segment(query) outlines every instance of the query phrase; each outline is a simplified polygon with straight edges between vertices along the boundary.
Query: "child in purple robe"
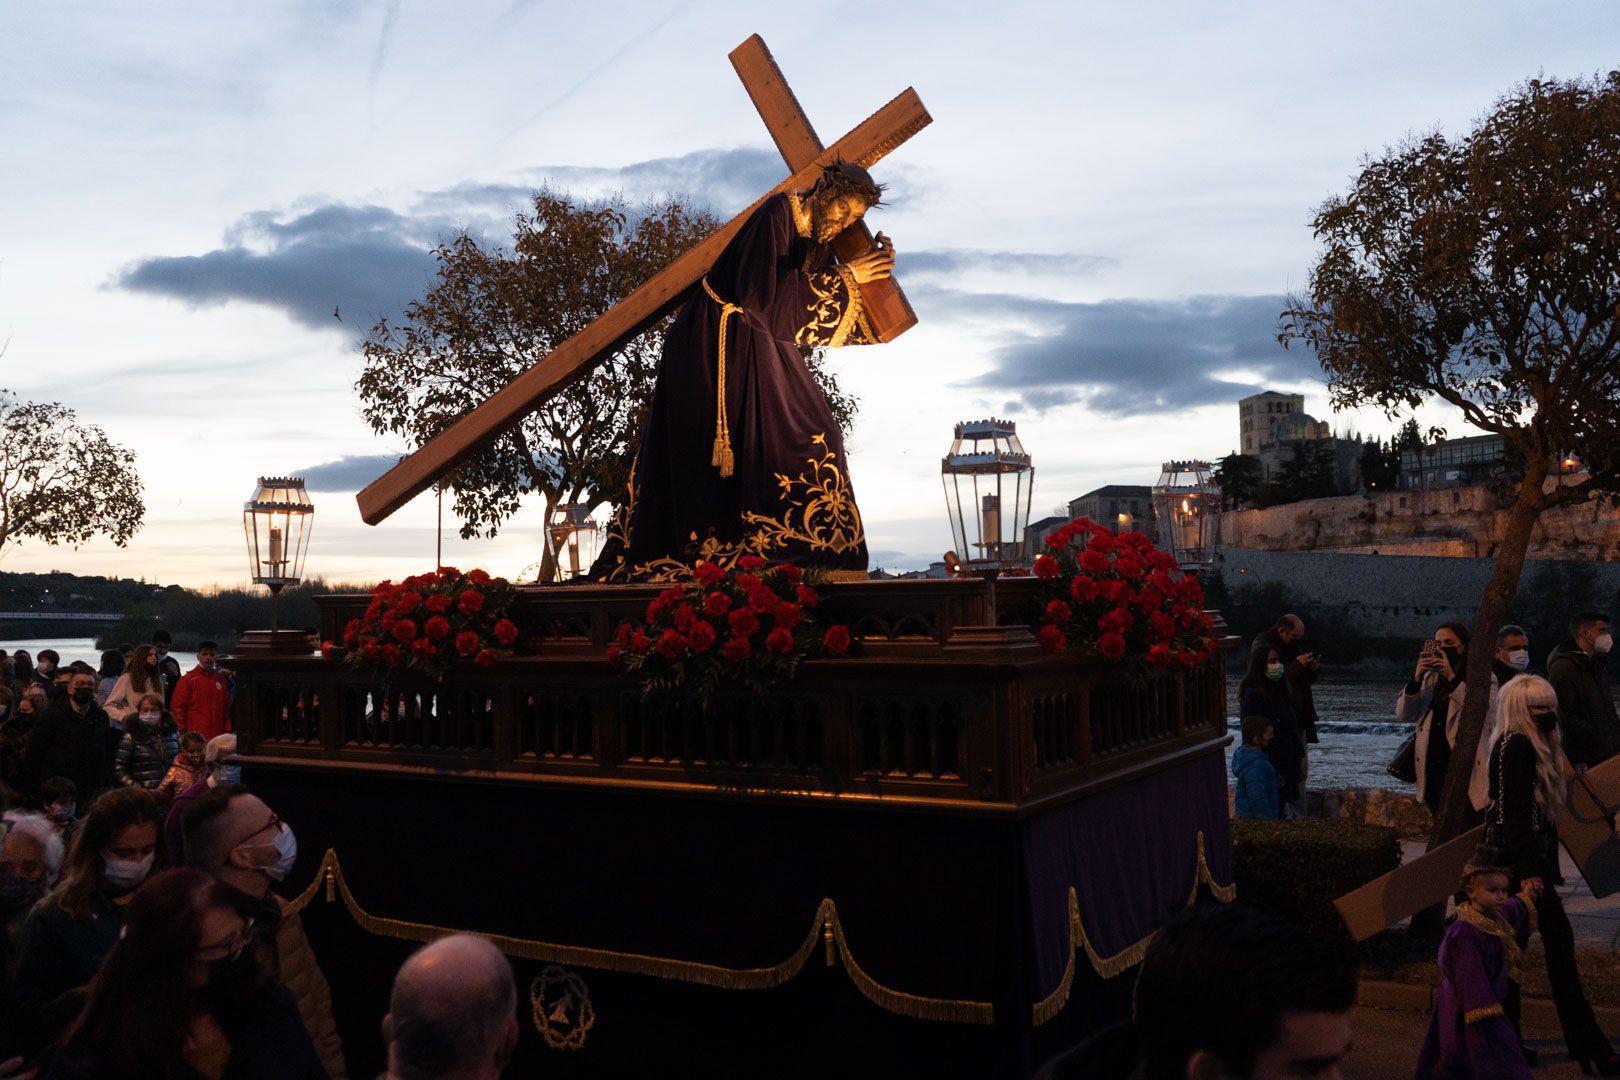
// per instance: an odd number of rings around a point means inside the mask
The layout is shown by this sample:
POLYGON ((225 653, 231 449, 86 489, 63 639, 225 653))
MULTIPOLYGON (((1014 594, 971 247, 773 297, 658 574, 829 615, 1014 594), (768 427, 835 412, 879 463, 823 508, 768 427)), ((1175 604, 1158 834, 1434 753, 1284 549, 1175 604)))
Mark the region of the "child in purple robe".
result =
POLYGON ((1540 883, 1531 884, 1518 896, 1508 896, 1509 873, 1496 867, 1469 867, 1463 875, 1462 890, 1468 898, 1457 905, 1457 918, 1448 928, 1440 946, 1438 962, 1440 978, 1416 1072, 1417 1080, 1533 1080, 1517 1029, 1516 1001, 1518 959, 1534 927, 1533 905, 1540 883))

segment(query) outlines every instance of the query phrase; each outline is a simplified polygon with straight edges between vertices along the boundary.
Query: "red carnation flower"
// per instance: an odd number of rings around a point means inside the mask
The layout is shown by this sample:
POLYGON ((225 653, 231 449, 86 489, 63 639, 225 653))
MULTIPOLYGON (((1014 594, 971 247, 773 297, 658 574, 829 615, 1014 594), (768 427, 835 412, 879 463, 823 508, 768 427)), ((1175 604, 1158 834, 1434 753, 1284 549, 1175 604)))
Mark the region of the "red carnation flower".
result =
POLYGON ((486 571, 476 568, 467 573, 467 577, 470 582, 479 585, 483 585, 488 583, 493 579, 486 571))
POLYGON ((745 594, 760 586, 761 582, 760 578, 752 574, 739 574, 736 580, 737 587, 745 593, 745 594))
POLYGON ((791 632, 784 628, 778 627, 768 634, 765 642, 767 650, 779 654, 785 654, 791 651, 793 647, 793 637, 791 632))
POLYGON ((435 613, 443 613, 448 611, 453 603, 452 597, 446 593, 434 593, 425 599, 424 606, 435 613))
POLYGON ((777 627, 790 630, 798 625, 802 616, 802 609, 796 604, 789 602, 782 602, 774 606, 772 611, 774 622, 777 627))
POLYGON ((457 602, 458 609, 465 615, 473 615, 482 610, 485 600, 483 594, 473 589, 466 589, 460 595, 457 602))
POLYGON ((352 647, 356 642, 361 631, 362 627, 360 620, 356 619, 348 622, 341 637, 345 645, 352 647))
POLYGON ((389 666, 398 666, 400 661, 400 651, 397 645, 391 644, 387 644, 382 647, 381 652, 384 663, 389 666))
POLYGON ((712 586, 725 577, 725 570, 715 563, 700 560, 694 567, 694 576, 696 580, 706 587, 712 586))
POLYGON ((424 630, 428 638, 436 641, 448 635, 451 629, 449 621, 442 616, 436 615, 428 619, 424 626, 424 630))
POLYGON ((1099 638, 1098 649, 1103 656, 1111 660, 1119 660, 1124 654, 1126 650, 1126 642, 1124 637, 1117 633, 1106 633, 1099 638))
POLYGON ((1170 663, 1172 658, 1169 644, 1161 642, 1152 646, 1148 651, 1146 659, 1149 664, 1162 666, 1170 663))
POLYGON ((1075 518, 1071 525, 1081 530, 1089 530, 1095 524, 1087 517, 1081 517, 1076 519, 1075 518))
POLYGON ((391 606, 394 611, 401 615, 407 615, 414 611, 422 602, 421 594, 414 591, 404 591, 397 594, 394 598, 391 606))
POLYGON ((651 645, 651 641, 642 629, 637 628, 632 635, 629 647, 634 651, 640 653, 646 653, 649 649, 651 645))
POLYGON ((479 666, 484 667, 489 667, 493 665, 496 659, 494 652, 486 648, 479 651, 474 658, 474 663, 479 666))
POLYGON ((1123 552, 1116 556, 1114 563, 1114 570, 1123 577, 1130 578, 1139 578, 1144 572, 1144 566, 1140 559, 1132 552, 1123 552))
POLYGON ((380 596, 376 596, 369 603, 364 614, 363 618, 369 620, 378 616, 383 610, 386 605, 386 597, 380 596))
POLYGON ((1043 625, 1037 629, 1036 634, 1037 639, 1043 651, 1047 653, 1058 653, 1066 647, 1066 637, 1060 628, 1054 625, 1043 625))
POLYGON ((1077 576, 1071 582, 1070 591, 1073 598, 1080 603, 1090 603, 1098 597, 1100 590, 1100 585, 1094 578, 1083 576, 1077 576))
POLYGON ((752 571, 760 569, 764 567, 766 563, 764 559, 757 555, 743 555, 738 559, 737 564, 739 569, 747 571, 752 571))
POLYGON ((379 658, 381 650, 375 640, 367 640, 362 647, 362 655, 367 662, 375 663, 379 658))
POLYGON ((1078 561, 1081 570, 1088 574, 1095 575, 1107 572, 1110 564, 1107 556, 1098 552, 1088 549, 1080 554, 1078 561))
POLYGON ((756 632, 759 627, 758 617, 752 609, 743 608, 732 611, 728 617, 729 624, 733 634, 745 638, 756 632))
POLYGON ((722 654, 727 660, 738 662, 747 660, 751 654, 751 646, 746 638, 732 638, 724 643, 722 647, 722 654))
POLYGON ((321 654, 323 658, 330 659, 335 648, 334 642, 327 640, 321 644, 321 654))
POLYGON ((675 628, 683 634, 689 632, 693 623, 696 619, 696 613, 689 604, 682 603, 675 610, 673 620, 675 628))
POLYGON ((1059 599, 1054 599, 1047 604, 1045 611, 1045 620, 1049 623, 1061 623, 1066 622, 1071 618, 1073 613, 1070 605, 1059 599))
POLYGON ((1047 554, 1041 554, 1034 559, 1034 575, 1038 578, 1047 579, 1056 578, 1061 570, 1056 559, 1047 554))
POLYGON ((1087 550, 1105 556, 1114 552, 1118 545, 1115 535, 1106 528, 1093 531, 1087 546, 1087 550))
POLYGON ((1162 640, 1167 640, 1174 635, 1176 627, 1175 620, 1163 612, 1155 611, 1149 617, 1149 623, 1150 629, 1154 636, 1162 640))
POLYGON ((1134 616, 1128 611, 1122 608, 1114 608, 1101 617, 1098 621, 1098 627, 1104 633, 1122 633, 1130 628, 1134 622, 1134 616))
POLYGON ((417 638, 418 630, 416 623, 409 619, 398 619, 392 627, 392 636, 402 643, 407 643, 417 638))
POLYGON ((683 635, 674 630, 666 630, 659 639, 656 648, 660 654, 669 659, 674 659, 685 649, 686 641, 683 635))
POLYGON ((504 646, 511 646, 517 639, 519 635, 519 628, 508 619, 502 618, 495 625, 493 632, 498 642, 504 646))
POLYGON ((805 607, 814 607, 819 603, 820 597, 814 589, 801 583, 796 588, 795 593, 799 604, 805 607))
POLYGON ((622 647, 616 643, 608 646, 606 653, 606 658, 609 664, 616 668, 622 667, 622 647))
POLYGON ((748 597, 750 605, 758 612, 767 613, 773 610, 778 602, 776 594, 768 587, 762 585, 749 591, 748 597))
POLYGON ((802 579, 802 573, 799 567, 790 563, 784 563, 777 566, 773 569, 790 583, 797 584, 802 579))
POLYGON ((425 659, 433 657, 437 651, 437 646, 426 637, 419 637, 412 645, 412 651, 418 658, 425 659))
POLYGON ((618 626, 615 632, 614 640, 618 645, 623 646, 629 643, 632 627, 628 621, 622 621, 618 626))
POLYGON ((458 653, 463 656, 469 656, 479 648, 480 642, 478 635, 472 631, 463 631, 455 638, 455 647, 458 653))
POLYGON ((1048 548, 1058 549, 1067 545, 1072 534, 1065 527, 1047 536, 1045 543, 1048 548))
POLYGON ((694 624, 688 637, 689 642, 693 650, 697 652, 705 652, 712 647, 717 638, 717 632, 712 624, 704 620, 699 620, 694 624))
POLYGON ((841 624, 830 627, 825 633, 823 639, 823 646, 830 654, 841 655, 847 652, 851 644, 851 635, 848 627, 841 624))
POLYGON ((731 608, 733 600, 725 593, 716 591, 708 593, 704 600, 704 609, 707 614, 714 616, 720 616, 726 614, 731 608))

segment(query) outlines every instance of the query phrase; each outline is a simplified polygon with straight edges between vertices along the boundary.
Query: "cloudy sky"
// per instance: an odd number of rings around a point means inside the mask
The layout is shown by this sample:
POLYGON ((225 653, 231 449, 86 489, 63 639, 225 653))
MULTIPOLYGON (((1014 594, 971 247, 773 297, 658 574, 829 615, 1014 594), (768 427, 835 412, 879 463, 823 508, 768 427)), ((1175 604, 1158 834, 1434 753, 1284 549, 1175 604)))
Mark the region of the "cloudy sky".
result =
MULTIPOLYGON (((1620 39, 1613 0, 1306 3, 925 3, 778 5, 714 2, 292 2, 253 4, 26 4, 0 3, 0 385, 26 399, 60 400, 138 453, 148 509, 146 526, 127 549, 17 547, 0 567, 119 574, 192 585, 239 584, 247 577, 239 509, 262 472, 310 476, 318 515, 307 572, 365 581, 432 566, 436 526, 432 497, 423 497, 376 529, 359 522, 353 493, 408 447, 368 432, 354 393, 360 334, 428 286, 433 243, 463 227, 498 241, 530 191, 545 183, 580 196, 690 194, 729 216, 785 174, 725 55, 751 32, 762 33, 821 135, 829 143, 906 85, 915 86, 935 122, 878 167, 893 202, 873 216, 901 249, 900 275, 922 323, 895 344, 838 354, 835 370, 862 401, 850 462, 876 565, 921 567, 950 543, 937 471, 956 419, 1012 417, 1037 464, 1036 517, 1099 483, 1151 483, 1165 458, 1224 455, 1236 444, 1235 399, 1258 386, 1301 390, 1322 417, 1326 393, 1311 357, 1274 344, 1281 295, 1302 284, 1312 259, 1311 208, 1346 184, 1362 155, 1435 126, 1456 134, 1513 83, 1542 74, 1568 77, 1613 68, 1620 39)), ((490 541, 459 541, 447 517, 445 559, 513 575, 539 557, 539 514, 528 510, 490 541)), ((1374 415, 1337 418, 1337 425, 1382 435, 1393 425, 1374 415)))

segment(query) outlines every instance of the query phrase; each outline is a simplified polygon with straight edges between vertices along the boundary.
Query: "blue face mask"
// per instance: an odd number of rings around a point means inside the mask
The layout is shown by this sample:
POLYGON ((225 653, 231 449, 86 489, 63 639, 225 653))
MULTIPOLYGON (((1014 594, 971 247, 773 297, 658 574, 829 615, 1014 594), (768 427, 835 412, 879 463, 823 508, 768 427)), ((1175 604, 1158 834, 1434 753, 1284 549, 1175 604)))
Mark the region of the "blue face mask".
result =
POLYGON ((218 767, 217 773, 218 777, 218 782, 222 784, 234 784, 240 782, 240 767, 236 765, 225 765, 218 767))

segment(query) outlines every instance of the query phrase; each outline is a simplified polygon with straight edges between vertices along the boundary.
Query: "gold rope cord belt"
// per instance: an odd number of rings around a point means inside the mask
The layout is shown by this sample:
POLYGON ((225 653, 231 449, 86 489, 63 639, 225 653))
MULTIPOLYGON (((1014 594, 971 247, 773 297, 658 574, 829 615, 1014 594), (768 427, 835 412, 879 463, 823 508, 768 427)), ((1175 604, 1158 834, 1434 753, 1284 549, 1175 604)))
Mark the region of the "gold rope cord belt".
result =
POLYGON ((705 292, 721 309, 718 327, 717 400, 716 429, 710 465, 718 468, 722 478, 734 475, 734 456, 730 441, 729 423, 727 415, 727 346, 728 342, 727 325, 731 315, 743 313, 741 306, 724 301, 711 287, 705 275, 701 283, 705 292))
POLYGON ((311 903, 324 886, 327 903, 340 897, 355 922, 367 933, 424 943, 455 933, 479 933, 507 955, 529 960, 647 976, 733 990, 761 990, 780 986, 800 973, 814 954, 816 943, 821 942, 826 966, 842 965, 856 989, 875 1004, 894 1013, 921 1019, 979 1025, 993 1024, 993 1007, 991 1002, 929 997, 902 992, 879 983, 858 964, 852 952, 833 899, 821 900, 805 940, 785 961, 768 967, 738 968, 589 947, 559 944, 391 919, 372 914, 359 905, 348 886, 335 851, 328 849, 311 884, 289 903, 289 913, 299 913, 311 903))

